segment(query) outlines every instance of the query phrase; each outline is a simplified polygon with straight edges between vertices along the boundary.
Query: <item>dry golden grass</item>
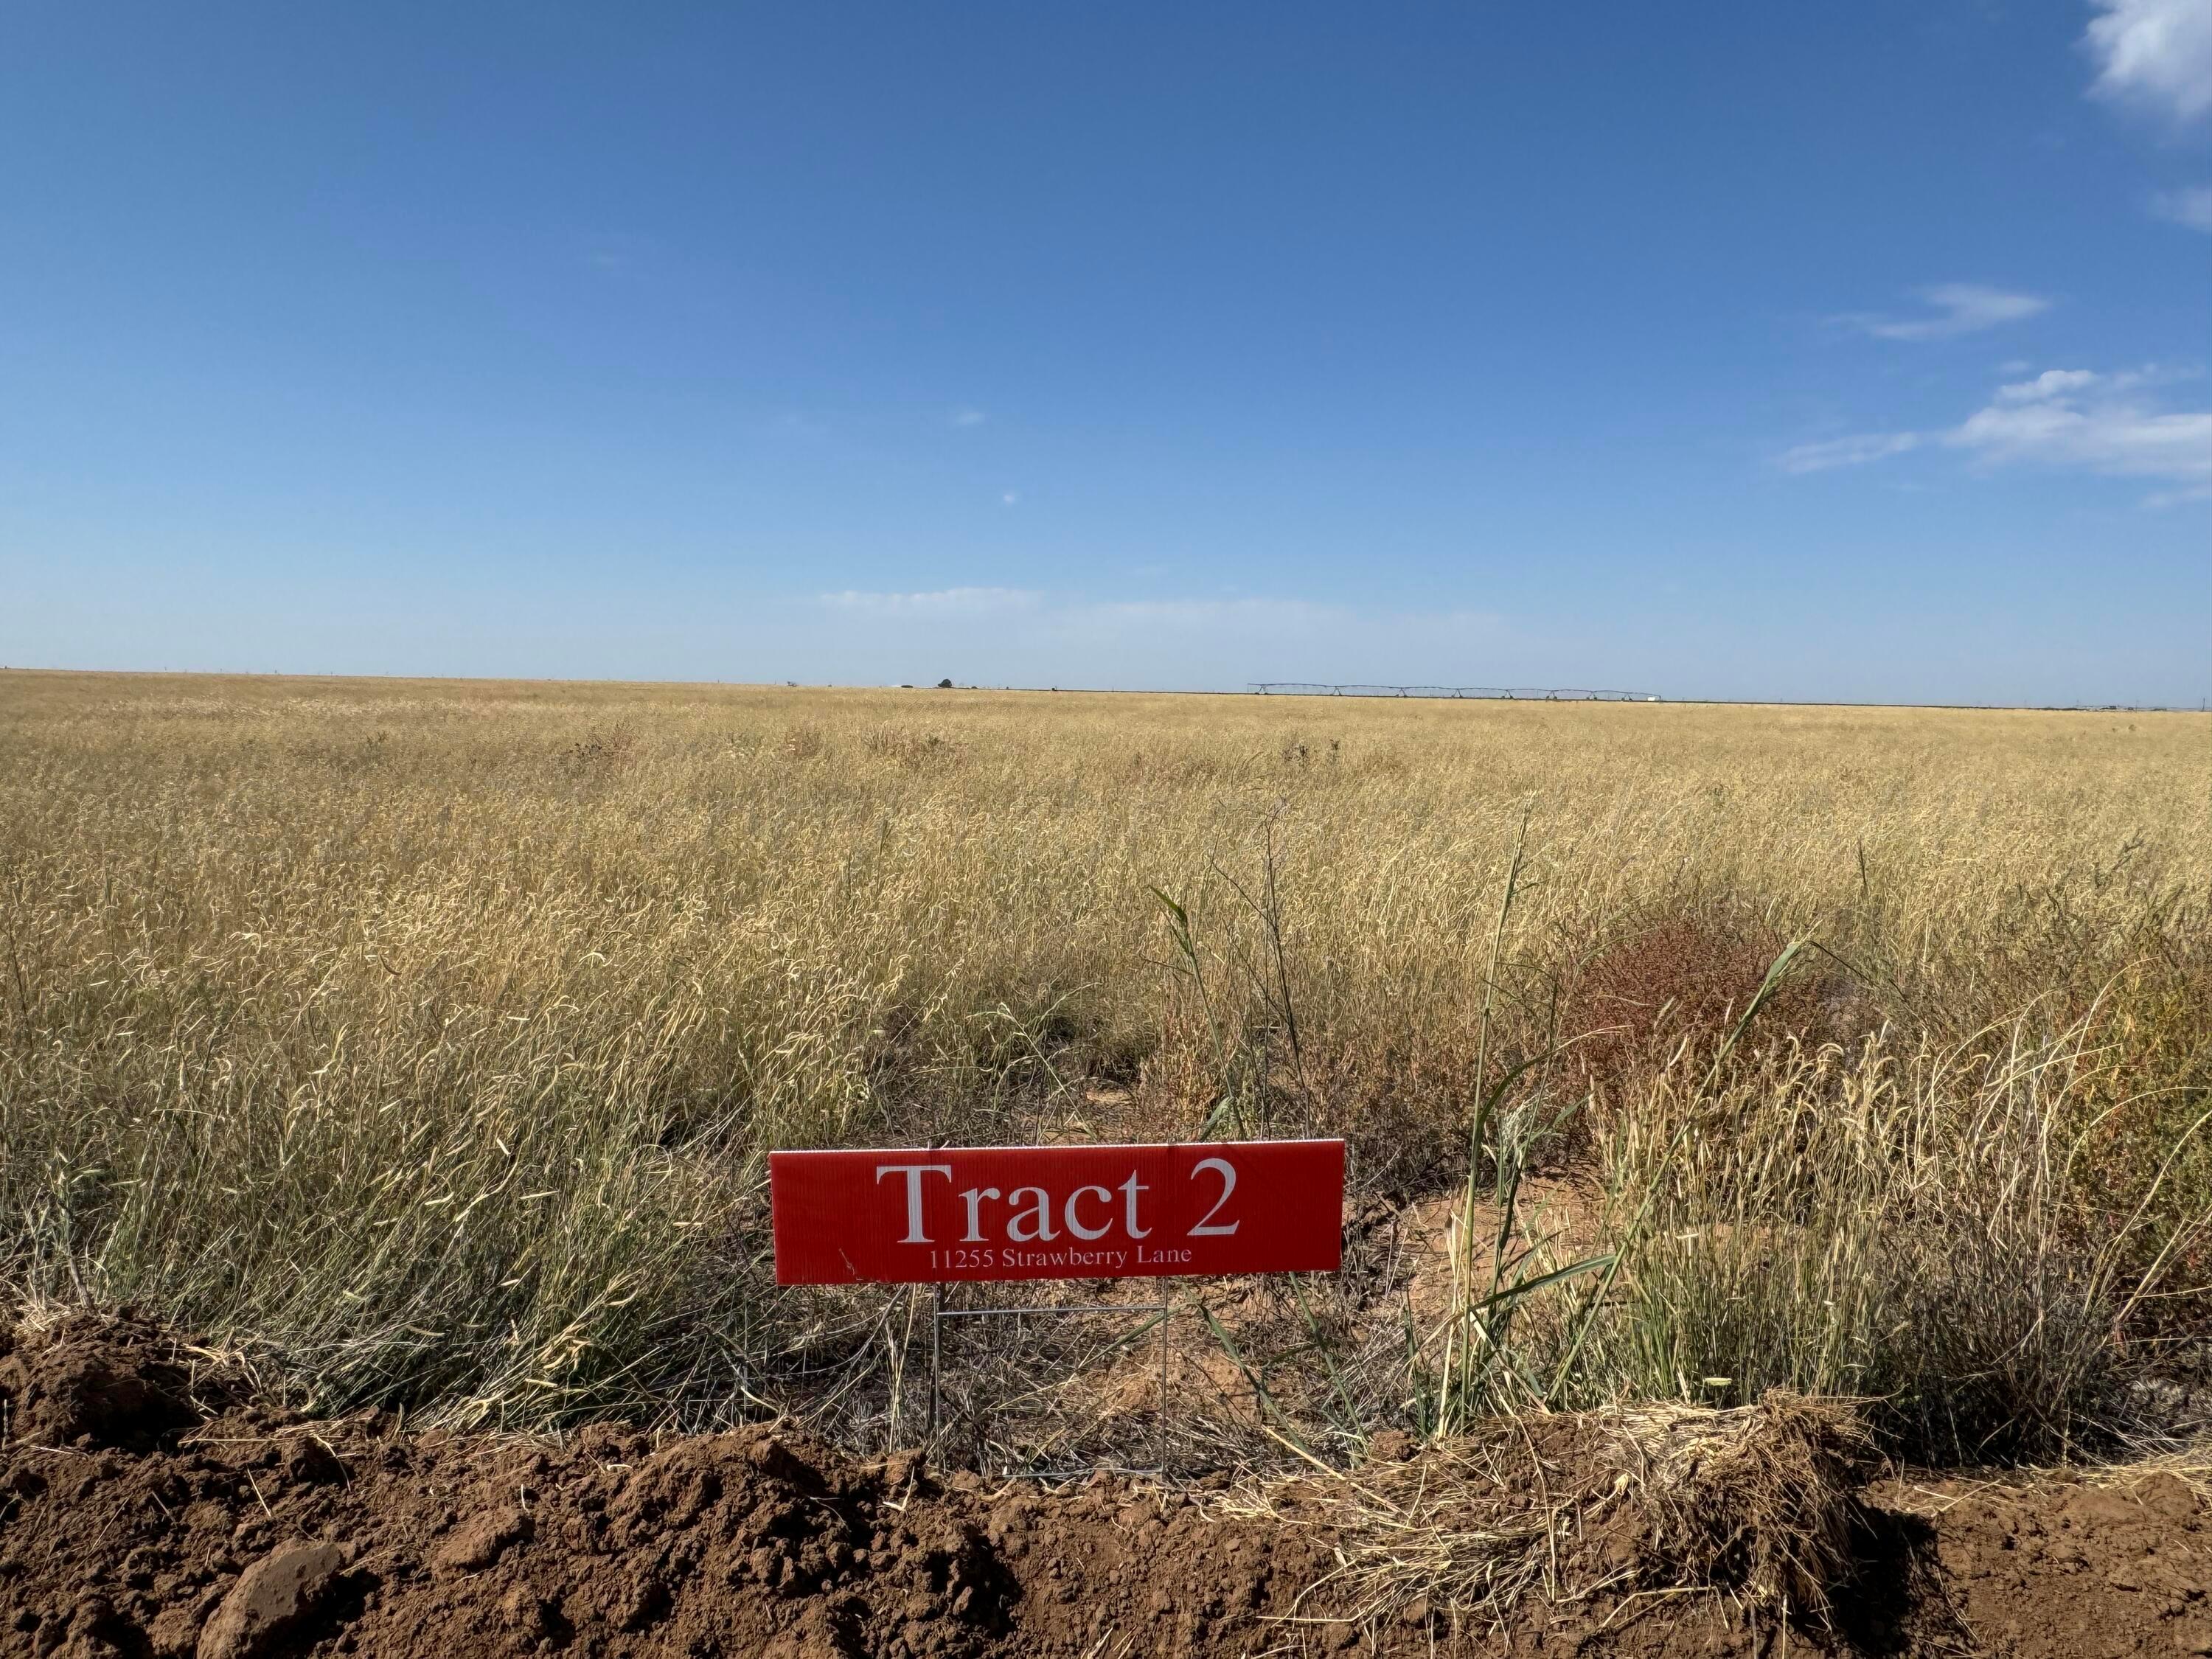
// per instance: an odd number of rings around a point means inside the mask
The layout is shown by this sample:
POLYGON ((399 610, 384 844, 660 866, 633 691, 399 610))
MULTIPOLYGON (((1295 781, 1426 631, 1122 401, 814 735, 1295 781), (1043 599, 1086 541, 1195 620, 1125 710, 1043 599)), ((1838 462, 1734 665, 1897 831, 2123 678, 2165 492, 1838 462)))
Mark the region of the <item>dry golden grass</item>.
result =
POLYGON ((1776 1393, 1756 1407, 1724 1411, 1675 1404, 1486 1425, 1482 1432, 1444 1442, 1422 1459, 1372 1461, 1348 1472, 1253 1482, 1216 1500, 1219 1513, 1324 1530, 1337 1566, 1303 1594, 1318 1606, 1334 1591, 1353 1622, 1370 1628, 1425 1624, 1450 1647, 1498 1631, 1517 1602, 1534 1592, 1553 1603, 1721 1589, 1743 1603, 1826 1622, 1851 1572, 1863 1514, 1857 1491, 1867 1462, 1864 1434, 1848 1407, 1776 1393))
MULTIPOLYGON (((1622 1265, 1584 1316, 1585 1279, 1525 1309, 1528 1376, 1556 1401, 1711 1395, 1700 1377, 1910 1393, 1909 1423, 1952 1410, 1950 1361, 1917 1371, 1893 1353, 2028 1260, 2071 1347, 1975 1410, 2074 1421, 2130 1337, 2187 1334, 2210 1177, 2191 1125, 2212 1101, 2212 720, 2189 715, 1425 702, 0 674, 0 1182, 8 1273, 25 1295, 145 1304, 228 1343, 261 1342, 316 1401, 404 1400, 458 1419, 537 1424, 612 1408, 713 1416, 825 1398, 881 1427, 895 1321, 878 1302, 779 1297, 763 1273, 761 1153, 773 1145, 1318 1127, 1351 1138, 1358 1190, 1401 1200, 1454 1187, 1482 1087, 1528 1062, 1477 1162, 1488 1182, 1509 1128, 1520 1159, 1573 1172, 1622 1265), (1649 1304, 1662 1283, 1719 1297, 1726 1353, 1649 1304), (1815 939, 1737 1048, 1716 1054, 1785 940, 1815 939), (1946 1227, 1992 1243, 1943 1286, 1917 1253, 1958 1244, 1946 1227), (1502 884, 1526 814, 1526 866, 1489 974, 1502 884), (1847 1280, 1867 1293, 1826 1325, 1796 1304, 1847 1280)), ((1382 1421, 1418 1411, 1430 1335, 1400 1340, 1389 1287, 1335 1293, 1349 1379, 1318 1395, 1382 1421)), ((1494 1405, 1532 1383, 1486 1379, 1494 1405)))

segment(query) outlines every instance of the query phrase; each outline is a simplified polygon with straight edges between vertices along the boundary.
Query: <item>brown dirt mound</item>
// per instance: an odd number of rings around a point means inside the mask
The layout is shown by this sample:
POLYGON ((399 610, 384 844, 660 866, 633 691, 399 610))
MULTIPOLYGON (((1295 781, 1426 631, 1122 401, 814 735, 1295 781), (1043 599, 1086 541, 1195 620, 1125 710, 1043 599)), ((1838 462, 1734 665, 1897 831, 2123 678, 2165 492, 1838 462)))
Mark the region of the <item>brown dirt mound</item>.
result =
POLYGON ((2124 1482, 1895 1486, 1869 1507, 1851 1487, 1849 1439, 1828 1409, 1781 1401, 1745 1412, 1542 1419, 1438 1455, 1386 1444, 1362 1471, 1242 1492, 1176 1492, 1103 1479, 1059 1492, 927 1470, 911 1456, 856 1462, 775 1428, 667 1438, 599 1426, 557 1443, 403 1429, 386 1415, 308 1422, 211 1389, 198 1355, 142 1322, 78 1318, 9 1340, 0 1370, 9 1437, 0 1451, 0 1652, 76 1659, 357 1655, 430 1659, 483 1655, 938 1656, 1492 1652, 1635 1656, 1780 1653, 2086 1655, 2212 1651, 2212 1544, 2191 1481, 2167 1469, 2124 1482), (1522 1596, 1462 1595, 1468 1584, 1534 1565, 1522 1596), (1834 1595, 1833 1626, 1790 1623, 1824 1592, 1834 1595))
POLYGON ((44 1330, 0 1328, 0 1436, 51 1445, 102 1445, 143 1450, 235 1398, 238 1382, 212 1354, 187 1347, 155 1323, 126 1311, 118 1315, 72 1314, 44 1330))

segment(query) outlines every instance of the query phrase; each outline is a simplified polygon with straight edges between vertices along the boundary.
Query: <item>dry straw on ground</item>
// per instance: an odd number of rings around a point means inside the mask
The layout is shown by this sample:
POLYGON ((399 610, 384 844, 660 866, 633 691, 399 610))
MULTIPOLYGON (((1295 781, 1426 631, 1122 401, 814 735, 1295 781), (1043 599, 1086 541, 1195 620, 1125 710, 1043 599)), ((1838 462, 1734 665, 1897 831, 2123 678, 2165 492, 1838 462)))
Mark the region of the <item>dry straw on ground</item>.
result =
POLYGON ((1177 1320, 1224 1382, 1198 1416, 1251 1450, 1345 1461, 1383 1428, 1428 1433, 1487 1413, 1659 1402, 1728 1408, 1777 1387, 1863 1396, 1889 1443, 1931 1455, 2051 1455, 2137 1420, 2204 1324, 2212 1066, 2212 724, 2200 715, 1553 706, 5 674, 0 683, 0 1247, 16 1291, 62 1301, 133 1302, 261 1354, 307 1404, 394 1403, 447 1421, 537 1427, 611 1412, 701 1424, 788 1407, 863 1444, 917 1432, 910 1312, 897 1297, 779 1294, 765 1272, 761 1158, 771 1146, 1319 1131, 1350 1139, 1357 1213, 1348 1273, 1314 1285, 1205 1289, 1214 1322, 1177 1320), (1392 1242, 1401 1206, 1460 1191, 1473 1169, 1483 1235, 1440 1313, 1428 1264, 1392 1242), (1606 1267, 1474 1309, 1470 1285, 1510 1290, 1601 1256, 1606 1267), (1747 1026, 1742 1014, 1790 945, 1789 969, 1747 1026))
POLYGON ((1624 1602, 1641 1595, 1718 1591, 1771 1611, 1825 1620, 1851 1571, 1868 1442, 1848 1405, 1774 1394, 1755 1407, 1723 1411, 1681 1405, 1528 1418, 1442 1442, 1418 1458, 1258 1485, 1222 1500, 1223 1512, 1322 1530, 1339 1565, 1305 1592, 1316 1605, 1370 1626, 1425 1622, 1457 1638, 1485 1633, 1533 1594, 1555 1604, 1603 1597, 1624 1602))

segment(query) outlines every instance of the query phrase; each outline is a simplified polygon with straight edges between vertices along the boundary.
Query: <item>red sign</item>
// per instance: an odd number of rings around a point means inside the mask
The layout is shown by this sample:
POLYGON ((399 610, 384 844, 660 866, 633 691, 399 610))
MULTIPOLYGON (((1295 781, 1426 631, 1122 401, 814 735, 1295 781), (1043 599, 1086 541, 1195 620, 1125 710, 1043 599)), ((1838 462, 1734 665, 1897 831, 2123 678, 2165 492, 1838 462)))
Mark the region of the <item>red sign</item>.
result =
POLYGON ((1340 1139, 1147 1146, 1069 1146, 893 1151, 773 1152, 769 1160, 776 1278, 782 1284, 1153 1277, 1335 1270, 1340 1263, 1344 1145, 1340 1139))

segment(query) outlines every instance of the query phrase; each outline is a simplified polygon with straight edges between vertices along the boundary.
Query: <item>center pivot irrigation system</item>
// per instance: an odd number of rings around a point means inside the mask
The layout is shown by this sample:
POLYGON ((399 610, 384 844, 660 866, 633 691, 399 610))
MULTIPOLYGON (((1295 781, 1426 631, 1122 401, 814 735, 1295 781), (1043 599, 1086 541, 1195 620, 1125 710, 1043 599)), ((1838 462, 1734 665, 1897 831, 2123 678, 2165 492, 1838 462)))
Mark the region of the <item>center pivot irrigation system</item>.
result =
POLYGON ((1247 683, 1249 691, 1260 695, 1514 700, 1532 701, 1581 701, 1657 702, 1662 700, 1657 694, 1619 690, 1510 687, 1352 684, 1333 684, 1316 683, 1247 683))

